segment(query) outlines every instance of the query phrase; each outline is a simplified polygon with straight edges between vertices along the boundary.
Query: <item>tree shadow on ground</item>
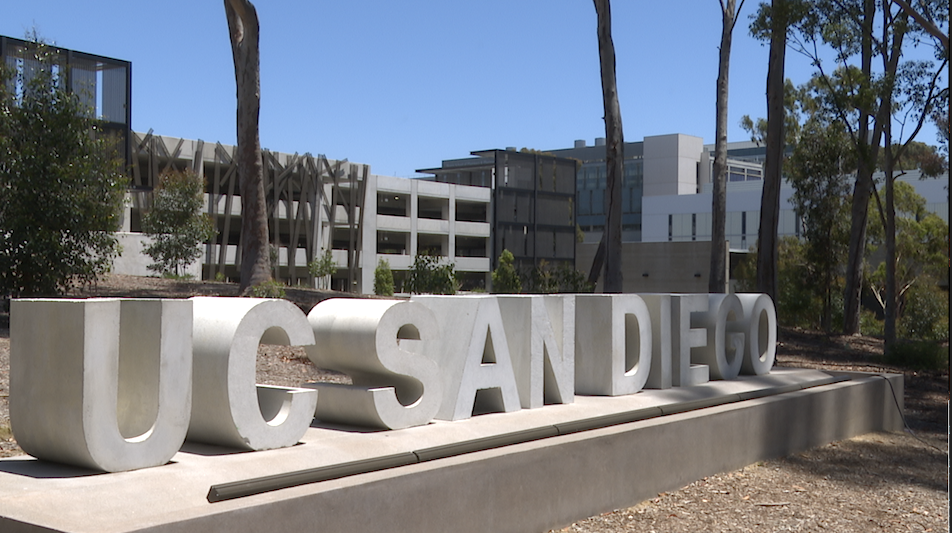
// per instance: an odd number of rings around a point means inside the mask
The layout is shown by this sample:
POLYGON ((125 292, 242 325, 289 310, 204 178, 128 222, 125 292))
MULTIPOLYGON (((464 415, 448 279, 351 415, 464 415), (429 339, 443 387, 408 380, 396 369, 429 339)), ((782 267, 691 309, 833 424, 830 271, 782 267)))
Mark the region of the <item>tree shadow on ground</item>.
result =
POLYGON ((945 492, 948 487, 947 453, 948 442, 934 435, 925 435, 921 437, 924 442, 917 441, 911 435, 900 433, 875 433, 860 438, 837 442, 784 458, 779 462, 784 466, 806 475, 816 476, 871 489, 897 485, 914 485, 930 490, 945 492))

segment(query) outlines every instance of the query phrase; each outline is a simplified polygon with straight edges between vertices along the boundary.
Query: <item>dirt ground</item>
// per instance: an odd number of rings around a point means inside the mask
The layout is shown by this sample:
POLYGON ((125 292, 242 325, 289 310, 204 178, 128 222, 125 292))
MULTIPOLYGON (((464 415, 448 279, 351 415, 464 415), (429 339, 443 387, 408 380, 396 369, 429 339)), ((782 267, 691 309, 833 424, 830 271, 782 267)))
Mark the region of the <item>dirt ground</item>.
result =
POLYGON ((668 492, 634 506, 582 520, 556 531, 599 533, 641 532, 646 533, 743 532, 942 532, 949 532, 949 372, 910 372, 882 363, 882 340, 868 337, 834 336, 784 329, 779 332, 777 366, 874 372, 893 372, 905 374, 905 415, 911 431, 868 434, 771 461, 762 462, 734 471, 704 478, 673 492, 668 492))
MULTIPOLYGON (((779 332, 777 366, 901 373, 905 374, 905 413, 910 430, 904 432, 876 433, 833 443, 809 451, 712 476, 630 507, 592 517, 553 531, 606 533, 629 532, 645 533, 826 531, 847 532, 943 532, 949 530, 948 454, 949 418, 949 369, 938 372, 909 371, 882 363, 882 341, 871 337, 835 336, 785 329, 779 332)), ((198 294, 232 296, 237 292, 234 284, 206 282, 180 282, 150 278, 109 276, 95 287, 75 292, 72 296, 184 297, 198 294)), ((300 348, 261 346, 256 370, 259 383, 295 386, 304 381, 350 381, 346 376, 313 368, 300 348)), ((21 454, 10 432, 8 408, 9 382, 9 332, 7 315, 0 315, 0 457, 21 454)), ((305 309, 337 292, 290 289, 287 296, 305 309)))

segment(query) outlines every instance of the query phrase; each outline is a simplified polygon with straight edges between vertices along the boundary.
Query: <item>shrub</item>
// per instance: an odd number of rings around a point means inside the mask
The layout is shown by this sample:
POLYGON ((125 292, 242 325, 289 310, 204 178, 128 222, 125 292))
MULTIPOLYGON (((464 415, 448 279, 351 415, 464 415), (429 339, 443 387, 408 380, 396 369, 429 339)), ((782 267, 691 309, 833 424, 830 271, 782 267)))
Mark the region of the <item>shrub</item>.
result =
POLYGON ((883 320, 879 319, 874 312, 867 309, 862 309, 860 316, 860 331, 862 335, 882 337, 884 332, 884 325, 883 320))
POLYGON ((556 277, 560 293, 590 293, 594 291, 594 285, 589 282, 587 276, 577 270, 567 263, 561 263, 556 269, 556 277))
POLYGON ((57 75, 47 47, 41 43, 37 46, 30 80, 20 71, 13 77, 0 66, 0 296, 50 295, 65 291, 77 283, 89 283, 108 270, 119 251, 114 232, 118 230, 127 178, 121 174, 121 164, 107 136, 76 95, 67 90, 64 75, 57 75), (9 88, 22 86, 22 96, 11 94, 9 88))
POLYGON ((319 260, 316 258, 308 263, 308 271, 311 276, 317 278, 319 288, 329 288, 329 278, 337 269, 330 249, 326 249, 319 260))
POLYGON ((153 239, 144 251, 154 261, 147 268, 162 274, 182 275, 188 266, 201 256, 201 244, 213 238, 217 232, 210 217, 202 212, 204 181, 201 177, 189 171, 167 173, 159 177, 159 183, 153 192, 153 206, 143 217, 142 224, 144 232, 153 239))
POLYGON ((417 254, 405 281, 404 286, 405 291, 412 294, 456 294, 458 287, 454 265, 450 263, 441 263, 440 257, 429 252, 417 254))
POLYGON ((522 282, 513 264, 514 260, 513 254, 509 251, 504 249, 500 255, 498 261, 498 266, 492 273, 493 292, 501 294, 510 294, 522 292, 522 282))
POLYGON ((794 237, 786 237, 780 240, 778 248, 778 294, 776 304, 779 325, 816 330, 820 329, 823 307, 823 302, 816 292, 810 265, 806 258, 806 250, 804 244, 794 237))
POLYGON ((590 284, 584 274, 578 271, 568 262, 560 262, 553 270, 551 263, 541 258, 537 267, 532 269, 525 275, 526 283, 526 292, 537 294, 568 293, 585 293, 594 291, 594 285, 590 284))
POLYGON ((286 298, 285 286, 281 282, 274 280, 269 280, 269 281, 250 287, 250 294, 252 297, 263 298, 286 298))
POLYGON ((920 279, 921 283, 914 284, 905 294, 903 310, 898 324, 899 336, 907 339, 924 340, 945 340, 949 338, 949 294, 936 287, 930 278, 920 279))
POLYGON ((393 296, 394 292, 394 281, 392 272, 389 263, 386 259, 380 259, 374 273, 374 294, 382 296, 393 296))
POLYGON ((939 341, 898 341, 886 351, 886 361, 890 363, 904 368, 918 370, 941 370, 949 367, 949 353, 948 346, 943 346, 939 341))

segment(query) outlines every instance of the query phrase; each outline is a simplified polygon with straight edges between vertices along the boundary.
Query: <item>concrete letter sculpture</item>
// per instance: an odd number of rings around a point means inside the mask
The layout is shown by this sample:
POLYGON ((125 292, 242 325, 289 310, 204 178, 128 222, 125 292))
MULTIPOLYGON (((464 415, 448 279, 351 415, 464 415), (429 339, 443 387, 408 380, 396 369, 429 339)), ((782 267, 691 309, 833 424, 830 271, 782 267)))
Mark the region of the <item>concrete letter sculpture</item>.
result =
POLYGON ((694 350, 692 360, 708 365, 711 380, 733 380, 739 375, 744 357, 745 322, 743 310, 739 298, 733 294, 709 294, 709 312, 696 314, 697 324, 707 330, 707 345, 694 350))
POLYGON ((575 377, 575 296, 541 296, 516 295, 496 297, 506 329, 506 334, 522 408, 538 408, 547 403, 552 404, 572 403, 574 399, 575 377))
POLYGON ((187 439, 219 445, 252 450, 262 450, 290 446, 298 442, 310 425, 315 411, 318 394, 315 390, 255 385, 256 354, 259 343, 273 344, 308 345, 314 342, 313 334, 304 314, 289 301, 272 299, 195 297, 190 299, 194 306, 193 338, 194 344, 192 413, 187 439))
POLYGON ((648 379, 651 363, 652 332, 648 308, 639 296, 632 294, 616 295, 577 295, 576 301, 576 393, 584 395, 603 395, 614 396, 632 394, 643 389, 648 379))
POLYGON ((37 458, 112 472, 130 470, 166 464, 181 446, 186 436, 191 398, 191 340, 192 303, 185 300, 137 300, 98 299, 92 300, 14 300, 11 309, 11 380, 10 415, 16 438, 23 450, 37 458))
POLYGON ((692 322, 692 315, 707 312, 709 304, 707 295, 692 294, 684 295, 671 295, 672 337, 672 384, 677 387, 684 387, 706 383, 710 378, 710 371, 708 365, 692 364, 692 348, 704 347, 707 343, 707 333, 705 329, 696 326, 692 322))
POLYGON ((764 375, 769 373, 775 361, 776 349, 776 312, 773 302, 767 294, 737 294, 742 305, 748 328, 744 355, 741 372, 748 375, 764 375))
POLYGON ((307 314, 316 342, 305 349, 310 359, 318 367, 336 370, 351 375, 354 385, 319 383, 305 385, 320 392, 315 415, 319 420, 389 429, 398 429, 426 424, 435 417, 442 401, 442 386, 439 369, 433 358, 438 352, 439 330, 433 313, 419 303, 396 300, 375 300, 336 298, 319 303, 307 314))
POLYGON ((439 358, 439 365, 442 372, 444 397, 436 418, 446 420, 458 420, 468 418, 476 413, 504 411, 508 412, 520 410, 520 401, 502 319, 496 298, 489 296, 468 297, 456 296, 413 296, 410 301, 421 303, 431 310, 436 317, 443 336, 439 358))
POLYGON ((651 366, 645 388, 654 389, 667 389, 672 387, 672 352, 671 329, 671 294, 640 294, 649 312, 652 332, 651 366))

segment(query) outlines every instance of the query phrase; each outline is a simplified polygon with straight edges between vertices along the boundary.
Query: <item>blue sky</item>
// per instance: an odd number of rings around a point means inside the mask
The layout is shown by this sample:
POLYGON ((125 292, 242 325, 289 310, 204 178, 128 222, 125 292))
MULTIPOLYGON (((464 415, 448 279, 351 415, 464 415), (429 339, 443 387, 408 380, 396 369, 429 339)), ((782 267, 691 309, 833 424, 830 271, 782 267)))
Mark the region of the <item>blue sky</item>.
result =
MULTIPOLYGON (((439 166, 442 159, 465 157, 470 151, 511 146, 544 149, 570 147, 574 140, 604 136, 594 8, 590 0, 417 0, 393 1, 258 0, 256 4, 261 25, 261 146, 283 152, 307 152, 369 164, 378 175, 414 176, 414 169, 439 166)), ((6 3, 0 23, 0 34, 20 38, 31 28, 58 46, 131 61, 133 65, 133 129, 171 136, 235 143, 235 86, 233 65, 222 1, 166 0, 162 2, 32 0, 6 3)), ((612 2, 619 91, 625 138, 633 142, 651 134, 686 133, 714 142, 715 87, 721 11, 716 0, 678 0, 655 2, 629 0, 612 2)), ((742 115, 765 116, 766 46, 748 36, 748 18, 759 2, 747 1, 733 37, 729 110, 729 141, 749 139, 738 124, 742 115)), ((808 79, 812 70, 804 57, 788 52, 787 77, 800 84, 808 79)), ((935 129, 930 126, 918 139, 935 144, 935 129)))

